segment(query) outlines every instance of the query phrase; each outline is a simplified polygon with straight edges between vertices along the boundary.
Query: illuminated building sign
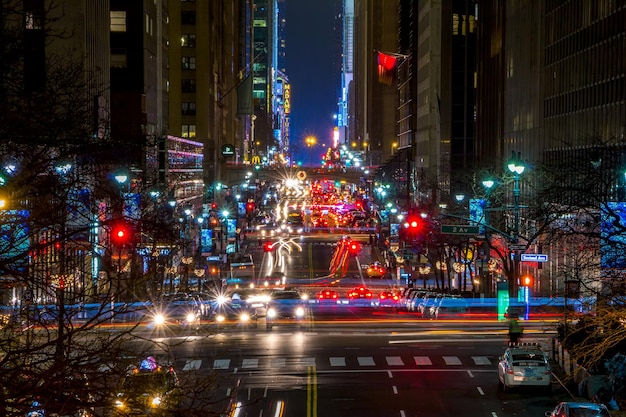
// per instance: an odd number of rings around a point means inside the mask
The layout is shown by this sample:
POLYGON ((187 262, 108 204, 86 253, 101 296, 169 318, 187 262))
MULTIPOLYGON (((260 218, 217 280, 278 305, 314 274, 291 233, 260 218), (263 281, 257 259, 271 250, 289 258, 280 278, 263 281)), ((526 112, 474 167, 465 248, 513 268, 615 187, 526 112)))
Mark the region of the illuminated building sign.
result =
POLYGON ((290 111, 290 91, 291 89, 289 84, 285 84, 284 89, 284 113, 289 115, 290 111))

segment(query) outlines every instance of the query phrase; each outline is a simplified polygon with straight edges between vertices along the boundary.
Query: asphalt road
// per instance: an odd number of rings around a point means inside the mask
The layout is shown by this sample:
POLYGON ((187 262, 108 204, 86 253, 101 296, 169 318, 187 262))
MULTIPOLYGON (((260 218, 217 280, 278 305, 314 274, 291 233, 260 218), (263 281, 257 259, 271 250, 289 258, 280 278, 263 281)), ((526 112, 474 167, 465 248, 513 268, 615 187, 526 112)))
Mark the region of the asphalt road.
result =
MULTIPOLYGON (((364 325, 360 329, 339 324, 321 329, 311 328, 297 329, 286 326, 270 332, 255 329, 161 338, 163 351, 151 352, 162 360, 171 362, 184 382, 188 372, 215 373, 220 383, 213 397, 225 399, 229 395, 235 396, 238 407, 233 416, 252 416, 314 417, 321 416, 350 417, 466 416, 470 417, 541 416, 559 401, 567 398, 567 394, 555 381, 552 396, 538 390, 520 390, 503 393, 497 387, 497 361, 507 345, 506 335, 497 333, 491 326, 419 322, 406 329, 389 328, 383 324, 364 325)), ((549 349, 551 335, 538 333, 525 338, 525 342, 537 342, 549 349)))

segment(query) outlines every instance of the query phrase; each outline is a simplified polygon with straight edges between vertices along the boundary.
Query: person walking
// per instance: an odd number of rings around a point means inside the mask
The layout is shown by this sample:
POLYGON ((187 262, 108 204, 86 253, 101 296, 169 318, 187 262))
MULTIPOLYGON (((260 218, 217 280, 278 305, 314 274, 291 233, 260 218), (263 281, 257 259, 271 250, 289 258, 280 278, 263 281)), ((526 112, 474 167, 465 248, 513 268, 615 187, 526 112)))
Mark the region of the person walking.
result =
POLYGON ((509 319, 509 335, 510 343, 515 344, 517 344, 520 337, 522 336, 523 332, 523 328, 520 324, 517 318, 513 317, 514 318, 509 319))

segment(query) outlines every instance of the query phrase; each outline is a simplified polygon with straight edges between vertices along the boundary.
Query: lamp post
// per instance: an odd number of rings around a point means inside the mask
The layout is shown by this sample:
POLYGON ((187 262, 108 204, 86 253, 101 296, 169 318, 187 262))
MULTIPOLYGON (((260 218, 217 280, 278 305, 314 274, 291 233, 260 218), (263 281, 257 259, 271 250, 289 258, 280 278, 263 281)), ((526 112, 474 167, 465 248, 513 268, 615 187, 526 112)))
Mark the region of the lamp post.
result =
POLYGON ((311 165, 313 165, 312 154, 312 149, 317 143, 317 139, 314 135, 310 135, 305 138, 305 141, 306 145, 309 149, 309 161, 311 165))
MULTIPOLYGON (((520 215, 520 175, 525 171, 525 166, 521 160, 519 152, 512 151, 512 156, 508 163, 507 167, 514 176, 514 186, 513 190, 514 206, 514 221, 513 230, 510 243, 517 244, 519 239, 520 215)), ((517 291, 519 270, 519 255, 517 251, 515 251, 513 270, 513 282, 509 284, 509 294, 512 296, 517 296, 517 291)))
POLYGON ((227 225, 229 214, 230 214, 228 210, 224 210, 221 212, 222 216, 222 236, 223 242, 221 242, 222 248, 222 253, 226 253, 227 246, 228 242, 228 223, 227 225))

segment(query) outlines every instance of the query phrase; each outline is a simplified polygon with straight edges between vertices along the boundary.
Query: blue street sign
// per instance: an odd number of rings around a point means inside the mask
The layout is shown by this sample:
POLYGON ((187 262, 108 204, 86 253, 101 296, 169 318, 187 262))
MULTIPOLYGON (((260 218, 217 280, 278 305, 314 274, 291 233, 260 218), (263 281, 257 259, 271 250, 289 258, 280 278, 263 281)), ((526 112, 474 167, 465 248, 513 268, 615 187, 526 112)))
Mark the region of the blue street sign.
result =
POLYGON ((521 261, 524 262, 524 261, 529 262, 547 262, 548 260, 548 255, 544 254, 521 254, 521 261))

